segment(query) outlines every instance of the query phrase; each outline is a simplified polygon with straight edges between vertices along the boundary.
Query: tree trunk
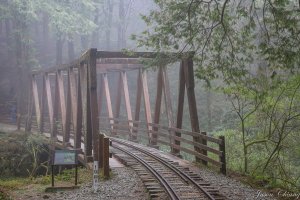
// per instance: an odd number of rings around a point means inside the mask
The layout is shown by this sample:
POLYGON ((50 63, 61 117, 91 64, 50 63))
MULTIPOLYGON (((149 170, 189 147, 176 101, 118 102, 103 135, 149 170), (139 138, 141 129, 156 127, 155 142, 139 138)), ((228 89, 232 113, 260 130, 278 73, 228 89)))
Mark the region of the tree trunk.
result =
POLYGON ((111 37, 110 39, 111 33, 112 20, 113 8, 113 0, 107 0, 107 3, 106 1, 108 8, 108 14, 106 14, 107 28, 106 27, 105 38, 105 49, 107 50, 111 50, 111 37))
POLYGON ((73 36, 69 36, 68 45, 68 58, 69 62, 73 61, 75 57, 74 43, 73 36))
POLYGON ((207 90, 207 96, 206 94, 207 100, 207 107, 206 105, 207 109, 207 113, 208 121, 207 120, 208 124, 208 131, 212 131, 212 121, 211 106, 211 92, 209 88, 207 90))
POLYGON ((80 37, 82 50, 85 51, 87 50, 89 45, 87 44, 89 44, 88 41, 88 36, 87 35, 83 35, 80 37))
MULTIPOLYGON (((99 48, 99 28, 95 28, 97 29, 93 32, 91 42, 91 47, 94 48, 99 48)), ((99 10, 100 9, 96 8, 95 13, 94 23, 99 26, 99 10)))
POLYGON ((58 36, 56 43, 56 64, 58 65, 62 64, 62 60, 63 46, 63 41, 61 37, 62 36, 58 36))
POLYGON ((43 41, 42 50, 43 58, 45 59, 44 62, 48 63, 48 57, 47 57, 49 50, 49 16, 45 13, 43 13, 43 25, 42 23, 43 41))
POLYGON ((8 46, 7 50, 7 54, 8 56, 6 57, 9 57, 11 53, 11 26, 10 21, 9 19, 5 19, 5 24, 6 38, 7 48, 8 46))
POLYGON ((125 17, 126 17, 125 15, 124 0, 119 0, 119 17, 118 34, 118 48, 119 50, 126 47, 125 32, 125 17))

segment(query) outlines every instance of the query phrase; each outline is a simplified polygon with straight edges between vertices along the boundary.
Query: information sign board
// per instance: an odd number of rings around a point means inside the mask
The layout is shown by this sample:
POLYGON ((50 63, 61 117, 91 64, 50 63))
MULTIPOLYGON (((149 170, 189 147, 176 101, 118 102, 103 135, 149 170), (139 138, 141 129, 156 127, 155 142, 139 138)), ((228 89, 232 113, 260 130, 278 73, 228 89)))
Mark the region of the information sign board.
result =
POLYGON ((77 158, 77 154, 75 150, 55 150, 53 162, 53 165, 77 165, 78 162, 77 158))

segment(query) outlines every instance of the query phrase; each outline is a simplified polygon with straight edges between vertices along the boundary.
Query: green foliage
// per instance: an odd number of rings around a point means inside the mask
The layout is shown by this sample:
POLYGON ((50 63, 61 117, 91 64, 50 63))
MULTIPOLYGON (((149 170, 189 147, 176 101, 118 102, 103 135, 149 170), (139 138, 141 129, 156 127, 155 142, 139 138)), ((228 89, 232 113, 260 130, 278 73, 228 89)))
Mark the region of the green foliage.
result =
POLYGON ((25 176, 27 175, 32 176, 36 176, 37 174, 42 172, 47 173, 48 167, 47 165, 48 161, 48 151, 44 146, 46 142, 40 136, 36 135, 30 135, 30 136, 20 133, 11 133, 9 134, 5 134, 2 138, 0 142, 0 174, 2 177, 17 176, 25 176), (44 170, 41 169, 44 168, 44 170))
POLYGON ((179 52, 192 51, 196 52, 195 59, 197 70, 196 76, 201 79, 208 80, 221 77, 228 83, 238 81, 242 78, 252 74, 254 69, 264 63, 274 70, 281 69, 288 69, 296 72, 299 64, 299 40, 296 38, 299 32, 298 19, 298 12, 294 1, 287 0, 271 2, 266 0, 262 1, 240 1, 240 3, 233 1, 214 1, 210 2, 189 0, 190 1, 178 1, 172 0, 168 1, 158 0, 156 2, 159 8, 151 11, 148 16, 141 16, 149 28, 139 36, 134 35, 133 38, 137 40, 140 46, 161 52, 170 51, 175 51, 179 52))
POLYGON ((82 0, 62 1, 53 0, 51 1, 39 1, 40 5, 39 4, 39 9, 45 12, 49 15, 51 24, 55 29, 58 35, 65 34, 65 35, 72 34, 77 34, 86 35, 90 33, 97 27, 94 23, 90 17, 90 13, 95 10, 97 4, 91 0, 87 0, 83 1, 82 0))
POLYGON ((195 51, 194 61, 196 68, 196 76, 204 81, 215 91, 224 93, 231 106, 231 110, 223 108, 225 118, 222 122, 220 127, 214 129, 224 133, 227 139, 227 154, 229 166, 233 170, 238 171, 268 180, 268 185, 278 185, 292 190, 300 187, 299 168, 299 133, 300 115, 299 111, 300 99, 299 52, 300 48, 299 31, 299 7, 298 2, 289 0, 273 1, 217 1, 180 1, 172 0, 168 1, 156 0, 158 7, 147 16, 141 16, 149 28, 141 34, 132 38, 138 41, 139 45, 158 52, 173 51, 178 52, 195 51), (210 84, 214 80, 219 80, 218 84, 210 84))
POLYGON ((30 179, 18 178, 11 178, 7 179, 0 179, 0 187, 2 188, 11 189, 9 190, 14 190, 26 185, 27 185, 31 182, 30 179))

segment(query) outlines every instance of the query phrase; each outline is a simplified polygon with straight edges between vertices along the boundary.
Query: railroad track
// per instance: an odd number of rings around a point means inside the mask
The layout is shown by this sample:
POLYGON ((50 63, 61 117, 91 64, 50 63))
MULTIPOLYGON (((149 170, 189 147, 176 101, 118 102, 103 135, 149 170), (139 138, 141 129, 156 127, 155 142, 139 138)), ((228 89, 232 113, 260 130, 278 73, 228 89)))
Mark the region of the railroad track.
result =
POLYGON ((146 150, 142 146, 119 139, 115 138, 110 138, 112 142, 112 147, 118 151, 123 153, 114 152, 116 157, 121 160, 128 166, 132 167, 140 176, 152 199, 170 199, 174 200, 193 199, 225 200, 226 198, 220 194, 218 190, 214 188, 208 183, 203 180, 199 175, 181 166, 176 162, 167 159, 160 156, 157 152, 146 150))

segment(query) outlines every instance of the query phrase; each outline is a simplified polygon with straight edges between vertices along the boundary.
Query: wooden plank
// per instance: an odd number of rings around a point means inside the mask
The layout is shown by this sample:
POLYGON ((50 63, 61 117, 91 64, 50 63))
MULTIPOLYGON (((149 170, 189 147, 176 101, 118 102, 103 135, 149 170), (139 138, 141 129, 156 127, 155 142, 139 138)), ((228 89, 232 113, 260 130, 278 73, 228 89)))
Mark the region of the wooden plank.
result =
MULTIPOLYGON (((172 136, 171 136, 172 138, 184 143, 199 147, 200 148, 203 150, 205 150, 215 154, 219 156, 222 156, 223 154, 223 152, 219 150, 213 148, 206 145, 200 144, 202 143, 195 143, 195 142, 188 139, 182 137, 172 136)), ((170 135, 166 133, 159 132, 159 135, 165 138, 170 138, 170 135)))
MULTIPOLYGON (((113 115, 112 106, 110 93, 108 81, 107 74, 103 74, 104 87, 106 99, 107 109, 109 118, 113 118, 113 115)), ((112 120, 110 120, 111 128, 113 132, 113 127, 114 121, 112 120)))
MULTIPOLYGON (((171 55, 171 57, 180 59, 181 58, 191 58, 194 56, 195 52, 174 53, 168 53, 164 54, 155 52, 137 52, 131 53, 118 52, 98 51, 97 54, 97 58, 152 58, 159 57, 164 58, 162 57, 170 58, 171 55)), ((84 63, 86 62, 88 57, 89 57, 89 51, 87 51, 81 55, 81 57, 68 64, 63 64, 52 67, 46 69, 36 70, 31 73, 34 74, 39 74, 44 73, 55 72, 58 70, 67 70, 72 67, 79 67, 79 65, 84 63)))
POLYGON ((60 107, 62 123, 62 128, 64 137, 65 137, 66 121, 66 107, 65 98, 64 87, 64 83, 62 73, 63 72, 59 71, 58 70, 57 75, 58 88, 59 96, 60 107))
POLYGON ((152 121, 151 110, 149 93, 148 88, 147 78, 147 74, 145 70, 143 70, 141 74, 141 79, 143 91, 144 102, 145 108, 145 112, 147 125, 149 133, 149 142, 151 145, 152 135, 150 132, 152 129, 153 128, 149 125, 147 124, 152 123, 152 121))
MULTIPOLYGON (((128 120, 132 120, 133 119, 132 117, 132 113, 130 100, 129 93, 127 77, 126 72, 121 72, 121 76, 123 88, 126 110, 127 114, 127 118, 128 120)), ((133 123, 131 122, 128 123, 130 132, 130 137, 132 140, 132 131, 133 123)))
POLYGON ((129 65, 128 64, 130 65, 141 64, 141 60, 137 58, 99 58, 101 59, 97 59, 97 64, 108 64, 106 65, 116 64, 127 65, 125 64, 129 65))
POLYGON ((212 164, 218 167, 219 167, 223 164, 222 163, 206 156, 196 151, 191 150, 183 147, 182 146, 172 145, 174 148, 178 148, 183 151, 192 155, 197 156, 195 157, 199 159, 197 160, 200 160, 206 163, 210 162, 212 164))
POLYGON ((166 53, 166 54, 154 52, 132 52, 128 53, 122 52, 101 51, 98 51, 97 54, 97 58, 154 58, 158 57, 156 56, 169 58, 171 55, 173 58, 188 57, 193 57, 194 53, 194 52, 176 53, 166 53))
POLYGON ((170 128, 177 132, 180 132, 182 134, 189 135, 195 137, 200 137, 201 139, 209 141, 217 144, 221 144, 222 141, 220 139, 209 136, 202 134, 201 134, 198 132, 193 132, 180 129, 176 128, 170 128))
POLYGON ((40 105, 38 93, 38 90, 36 80, 34 75, 32 78, 32 86, 33 98, 35 110, 37 125, 38 125, 38 129, 40 129, 41 123, 41 114, 40 105))
POLYGON ((97 72, 98 74, 112 72, 116 72, 136 70, 144 67, 144 65, 140 64, 131 64, 133 65, 125 64, 97 64, 97 72))
MULTIPOLYGON (((155 124, 159 124, 160 118, 161 109, 162 91, 163 85, 162 80, 163 82, 162 73, 162 67, 159 67, 157 78, 157 83, 156 96, 155 105, 154 122, 155 124)), ((156 145, 156 141, 158 137, 158 134, 154 134, 156 133, 152 134, 153 140, 153 145, 156 145)), ((158 127, 153 127, 154 132, 155 131, 158 131, 158 127)))
POLYGON ((53 109, 52 94, 50 82, 48 74, 46 73, 44 76, 45 82, 46 96, 47 100, 47 104, 49 116, 50 126, 50 133, 52 133, 52 129, 54 125, 53 118, 53 109))
POLYGON ((88 65, 89 73, 89 88, 88 88, 90 92, 90 109, 91 115, 92 135, 93 155, 93 160, 95 161, 99 161, 99 154, 98 146, 99 128, 99 124, 98 115, 99 117, 98 110, 98 104, 97 97, 98 99, 97 92, 97 78, 96 59, 96 55, 97 49, 91 49, 90 52, 90 56, 88 65))

